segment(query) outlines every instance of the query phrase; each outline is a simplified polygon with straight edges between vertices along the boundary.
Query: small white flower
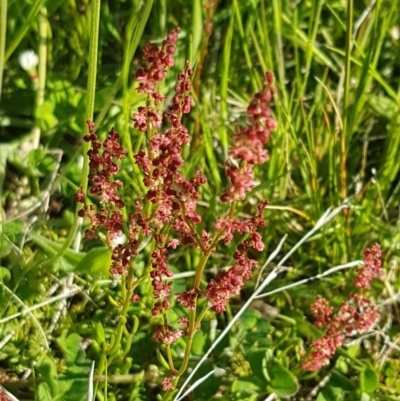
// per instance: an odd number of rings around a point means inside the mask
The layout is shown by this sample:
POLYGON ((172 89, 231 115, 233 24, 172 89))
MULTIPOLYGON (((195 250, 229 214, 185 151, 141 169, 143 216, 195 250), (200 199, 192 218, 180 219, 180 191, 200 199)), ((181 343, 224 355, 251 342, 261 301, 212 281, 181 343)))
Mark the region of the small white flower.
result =
POLYGON ((81 155, 80 154, 77 158, 77 164, 80 169, 83 169, 84 163, 84 157, 81 155))
POLYGON ((119 245, 121 245, 125 243, 126 242, 126 238, 125 234, 122 233, 122 235, 115 238, 111 240, 111 245, 114 249, 115 248, 119 245))
POLYGON ((226 374, 226 370, 225 370, 221 368, 216 368, 214 372, 214 376, 218 377, 222 376, 226 374))
POLYGON ((399 26, 395 26, 391 29, 390 34, 392 38, 392 39, 396 41, 400 39, 400 30, 399 26))
POLYGON ((34 68, 38 65, 39 59, 38 55, 32 50, 26 50, 19 55, 19 63, 22 69, 28 71, 34 68))

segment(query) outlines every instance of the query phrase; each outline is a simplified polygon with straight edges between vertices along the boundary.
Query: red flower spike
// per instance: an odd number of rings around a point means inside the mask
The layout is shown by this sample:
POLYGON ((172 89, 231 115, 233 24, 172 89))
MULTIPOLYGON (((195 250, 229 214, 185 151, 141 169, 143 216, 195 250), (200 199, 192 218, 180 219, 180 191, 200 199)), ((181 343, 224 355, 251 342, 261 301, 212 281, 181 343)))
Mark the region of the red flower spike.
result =
POLYGON ((379 258, 381 257, 381 249, 378 243, 371 247, 364 250, 364 266, 357 271, 357 276, 355 280, 355 285, 360 288, 365 289, 370 289, 370 284, 373 279, 381 272, 381 262, 379 258))
MULTIPOLYGON (((203 218, 197 211, 197 202, 200 197, 199 188, 208 181, 199 170, 194 176, 186 180, 181 171, 184 164, 183 149, 191 140, 188 131, 182 124, 182 116, 190 112, 193 103, 190 78, 194 74, 188 63, 179 75, 171 108, 163 114, 170 127, 165 133, 157 132, 162 124, 162 111, 154 106, 165 99, 156 91, 157 83, 165 78, 166 71, 174 64, 174 54, 179 30, 173 30, 159 48, 147 43, 143 52, 146 67, 136 70, 136 78, 139 83, 138 91, 146 94, 151 101, 131 116, 135 128, 143 132, 148 131, 148 151, 140 150, 134 159, 144 176, 143 181, 147 189, 144 199, 152 204, 151 215, 144 214, 143 199, 138 200, 135 211, 129 216, 129 221, 124 224, 122 210, 125 205, 118 193, 123 184, 112 177, 120 171, 118 161, 126 156, 118 140, 120 135, 112 129, 104 143, 100 143, 94 131, 94 123, 88 122, 89 134, 84 137, 91 145, 89 153, 91 193, 99 197, 100 207, 86 206, 82 209, 91 223, 91 228, 85 232, 88 237, 94 238, 101 232, 106 237, 112 252, 111 274, 125 274, 144 236, 154 235, 156 249, 151 254, 151 280, 155 302, 151 314, 162 318, 163 324, 157 328, 153 337, 168 346, 184 335, 191 335, 188 318, 180 318, 181 330, 173 330, 164 319, 166 310, 172 306, 169 300, 173 284, 165 279, 173 276, 167 261, 167 249, 176 249, 178 245, 191 246, 202 251, 206 255, 213 251, 215 236, 199 227, 203 218), (113 247, 109 239, 118 239, 125 224, 126 241, 113 247)), ((265 146, 268 142, 271 130, 276 128, 269 105, 276 91, 271 86, 273 79, 270 73, 266 75, 266 84, 263 90, 254 96, 248 108, 248 127, 236 130, 233 136, 233 144, 229 151, 231 162, 227 163, 227 175, 231 183, 221 198, 225 202, 243 200, 255 186, 254 165, 263 163, 269 158, 265 146)), ((257 262, 248 256, 249 249, 260 251, 265 248, 257 228, 267 225, 262 215, 268 203, 264 201, 258 207, 258 214, 252 218, 240 220, 230 216, 218 219, 214 227, 218 232, 218 239, 223 240, 226 245, 232 241, 235 233, 247 236, 237 247, 233 265, 210 281, 205 290, 193 289, 177 294, 177 299, 186 309, 195 310, 197 297, 207 296, 210 305, 217 312, 223 312, 231 296, 239 294, 245 280, 250 278, 257 262)), ((76 201, 85 202, 84 194, 78 192, 76 201)), ((169 389, 170 383, 166 378, 164 388, 169 389)), ((137 298, 133 295, 131 301, 135 302, 137 298)))
MULTIPOLYGON (((370 329, 378 320, 380 315, 377 308, 370 299, 360 294, 350 294, 349 300, 343 303, 340 307, 338 312, 332 317, 333 308, 329 304, 327 300, 320 296, 316 300, 310 308, 315 319, 315 325, 321 328, 326 327, 326 334, 321 338, 312 342, 312 349, 310 354, 302 364, 303 369, 310 371, 314 371, 318 370, 329 363, 337 348, 342 345, 346 337, 356 334, 360 334, 370 329)), ((379 272, 381 264, 379 258, 381 255, 381 250, 379 245, 375 244, 371 249, 367 248, 364 252, 364 267, 358 271, 358 275, 354 284, 362 289, 369 288, 370 282, 379 272)))
MULTIPOLYGON (((145 62, 145 67, 137 69, 135 76, 136 80, 140 83, 138 88, 138 92, 144 93, 149 95, 153 98, 156 105, 164 100, 164 98, 156 89, 157 84, 164 79, 168 69, 174 65, 174 57, 179 31, 179 27, 169 33, 166 39, 162 43, 160 49, 147 43, 143 51, 143 58, 145 62)), ((143 130, 143 127, 140 123, 137 128, 143 130)))

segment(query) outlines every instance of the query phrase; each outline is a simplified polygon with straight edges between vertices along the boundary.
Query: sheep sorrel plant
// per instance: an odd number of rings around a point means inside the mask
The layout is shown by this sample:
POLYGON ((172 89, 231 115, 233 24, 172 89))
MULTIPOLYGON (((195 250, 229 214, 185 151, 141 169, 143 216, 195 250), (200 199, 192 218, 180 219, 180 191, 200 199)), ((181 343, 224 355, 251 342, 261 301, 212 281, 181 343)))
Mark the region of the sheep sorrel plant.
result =
POLYGON ((119 142, 119 134, 112 128, 103 144, 98 140, 93 122, 87 121, 89 133, 83 138, 92 145, 88 153, 91 172, 88 178, 91 185, 89 193, 98 197, 99 205, 89 204, 88 195, 79 189, 76 198, 77 202, 84 204, 78 215, 88 218, 90 226, 85 233, 87 238, 101 238, 111 252, 110 274, 121 276, 121 298, 118 324, 108 343, 104 345, 97 370, 100 375, 114 362, 121 360, 129 353, 130 343, 138 325, 129 333, 127 326, 130 305, 140 300, 139 289, 151 281, 153 300, 149 310, 149 320, 156 323, 153 338, 159 345, 158 358, 170 374, 163 380, 164 400, 170 400, 180 379, 188 368, 194 336, 206 314, 210 311, 220 313, 226 310, 230 297, 239 293, 245 281, 251 277, 257 262, 250 257, 250 252, 263 250, 264 245, 258 228, 267 225, 262 214, 268 203, 265 199, 260 202, 254 217, 242 218, 236 217, 235 208, 255 186, 254 166, 267 162, 268 154, 265 148, 272 130, 277 126, 269 107, 275 92, 272 73, 266 72, 264 89, 253 96, 247 110, 247 127, 236 127, 232 137, 232 146, 228 151, 230 159, 225 164, 229 185, 219 198, 218 207, 220 217, 210 227, 206 226, 204 216, 198 209, 202 187, 208 182, 200 169, 191 177, 185 177, 182 171, 184 166, 183 149, 190 141, 188 130, 183 124, 182 117, 190 112, 192 104, 190 78, 193 72, 187 61, 182 73, 179 74, 171 107, 163 111, 162 106, 167 99, 158 92, 158 85, 166 76, 168 68, 174 66, 174 55, 179 29, 174 29, 159 48, 147 43, 143 53, 145 66, 136 71, 136 79, 139 83, 137 91, 146 95, 146 103, 132 115, 133 127, 146 135, 146 146, 133 157, 141 171, 146 192, 144 197, 137 197, 134 207, 119 195, 123 182, 114 178, 120 170, 118 162, 127 155, 119 142), (169 253, 178 251, 179 247, 193 249, 198 258, 191 287, 185 291, 173 293, 172 281, 173 273, 169 266, 169 253), (205 282, 204 273, 211 254, 220 249, 222 253, 234 239, 236 233, 242 237, 232 256, 233 264, 205 282), (139 274, 135 261, 141 250, 148 255, 147 267, 139 274), (184 349, 181 362, 177 363, 173 346, 179 339, 184 339, 184 349), (182 312, 176 326, 169 321, 169 312, 172 307, 182 312), (169 128, 162 130, 163 117, 169 128))
MULTIPOLYGON (((343 303, 335 316, 331 317, 333 309, 325 298, 318 296, 317 300, 312 304, 311 310, 315 320, 315 326, 327 329, 325 335, 319 339, 312 342, 312 351, 302 365, 305 370, 312 371, 318 370, 329 363, 331 358, 338 347, 342 345, 346 337, 357 333, 361 334, 369 329, 375 324, 379 317, 379 313, 377 308, 370 299, 361 293, 356 294, 350 294, 349 300, 343 303)), ((362 290, 366 289, 370 289, 370 282, 381 272, 381 247, 376 243, 371 249, 367 248, 364 252, 364 264, 357 272, 357 276, 353 284, 362 290)))

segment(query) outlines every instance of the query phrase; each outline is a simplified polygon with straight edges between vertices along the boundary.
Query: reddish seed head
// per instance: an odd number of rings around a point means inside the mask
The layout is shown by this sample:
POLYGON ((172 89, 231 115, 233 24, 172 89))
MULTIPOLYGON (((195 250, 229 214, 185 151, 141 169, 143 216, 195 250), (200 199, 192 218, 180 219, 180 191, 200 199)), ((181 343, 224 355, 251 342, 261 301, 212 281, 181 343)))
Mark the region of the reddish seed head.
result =
POLYGON ((172 45, 168 45, 170 46, 167 46, 167 53, 171 55, 173 55, 175 53, 176 49, 176 47, 172 45))
POLYGON ((225 203, 228 202, 229 202, 230 198, 228 194, 226 193, 225 193, 220 196, 220 200, 225 203))
POLYGON ((156 81, 161 81, 163 80, 165 76, 165 72, 163 70, 159 70, 155 72, 153 76, 156 81))
POLYGON ((269 84, 271 84, 272 83, 274 79, 273 80, 273 75, 271 71, 267 71, 266 74, 266 79, 269 84))
POLYGON ((76 194, 75 197, 75 201, 78 203, 85 203, 85 196, 82 189, 79 189, 76 194))
POLYGON ((166 66, 170 67, 174 66, 175 62, 174 63, 174 59, 172 55, 169 55, 165 57, 165 62, 166 66))

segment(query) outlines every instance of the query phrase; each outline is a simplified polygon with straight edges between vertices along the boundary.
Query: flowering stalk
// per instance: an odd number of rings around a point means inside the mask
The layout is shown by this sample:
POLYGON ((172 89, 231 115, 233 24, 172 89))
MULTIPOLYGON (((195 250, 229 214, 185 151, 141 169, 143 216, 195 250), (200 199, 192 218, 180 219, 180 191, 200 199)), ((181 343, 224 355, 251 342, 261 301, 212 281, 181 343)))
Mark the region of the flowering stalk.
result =
MULTIPOLYGON (((76 200, 84 205, 78 214, 89 219, 90 227, 85 233, 88 238, 101 238, 112 252, 110 274, 122 276, 122 294, 120 318, 113 341, 105 349, 98 370, 103 371, 107 357, 110 364, 119 354, 130 303, 140 298, 133 291, 146 280, 152 281, 154 303, 150 314, 159 323, 152 337, 162 345, 170 371, 170 376, 164 379, 162 387, 166 392, 164 399, 169 401, 180 378, 188 367, 193 338, 207 310, 211 308, 217 313, 224 312, 231 296, 239 294, 245 280, 250 278, 257 262, 248 256, 250 250, 262 251, 264 246, 258 228, 267 225, 262 214, 269 202, 263 201, 259 206, 256 216, 242 220, 235 217, 235 206, 255 187, 254 166, 265 163, 269 157, 265 148, 271 132, 278 125, 271 115, 269 105, 275 93, 272 74, 268 72, 263 90, 253 96, 247 110, 248 126, 236 129, 229 152, 230 160, 226 162, 226 171, 230 182, 225 193, 220 196, 221 208, 226 210, 208 232, 203 226, 202 217, 197 210, 197 202, 200 197, 199 188, 208 182, 200 171, 196 171, 194 176, 186 179, 181 172, 184 162, 182 155, 183 147, 189 144, 190 138, 188 131, 182 123, 182 117, 190 112, 192 104, 190 77, 194 74, 187 61, 183 71, 179 74, 171 108, 163 113, 158 106, 166 99, 157 90, 158 83, 164 79, 168 68, 174 65, 174 56, 179 29, 170 32, 159 48, 146 44, 143 56, 145 66, 137 70, 138 92, 146 94, 146 105, 139 108, 132 116, 134 128, 147 134, 147 147, 133 156, 143 175, 143 184, 148 189, 143 199, 139 198, 127 221, 123 220, 129 206, 118 195, 123 183, 114 177, 119 172, 119 161, 125 157, 125 152, 119 143, 119 135, 114 129, 110 131, 106 140, 101 144, 94 132, 94 124, 88 120, 89 134, 83 138, 92 145, 88 153, 92 171, 88 178, 91 183, 90 194, 98 197, 100 206, 89 205, 82 189, 77 192, 76 200), (201 253, 192 288, 175 295, 177 300, 187 311, 188 317, 179 318, 180 328, 174 328, 168 323, 167 312, 171 307, 172 282, 167 280, 173 275, 168 265, 168 251, 179 246, 189 247, 201 253), (205 287, 200 284, 208 259, 222 240, 225 247, 232 242, 236 234, 244 236, 233 255, 233 265, 213 278, 205 287), (134 262, 144 238, 151 237, 149 268, 138 278, 134 271, 134 262), (170 347, 181 337, 186 337, 186 348, 180 368, 175 367, 170 347), (163 116, 170 126, 165 132, 161 132, 163 116), (201 303, 205 304, 200 313, 196 310, 201 303)), ((121 353, 129 352, 129 346, 121 353)))
MULTIPOLYGON (((358 294, 350 294, 350 299, 341 305, 338 312, 332 317, 333 309, 325 298, 318 296, 317 300, 311 305, 311 311, 315 320, 315 326, 322 328, 326 328, 326 333, 322 338, 312 341, 312 350, 302 365, 303 369, 310 371, 314 371, 318 370, 329 363, 337 348, 342 345, 346 337, 357 333, 361 334, 374 325, 379 318, 379 313, 376 307, 370 299, 360 293, 358 294)), ((371 249, 367 248, 364 252, 364 266, 357 271, 357 276, 354 285, 362 290, 370 288, 370 282, 381 272, 381 247, 376 243, 371 249)))

